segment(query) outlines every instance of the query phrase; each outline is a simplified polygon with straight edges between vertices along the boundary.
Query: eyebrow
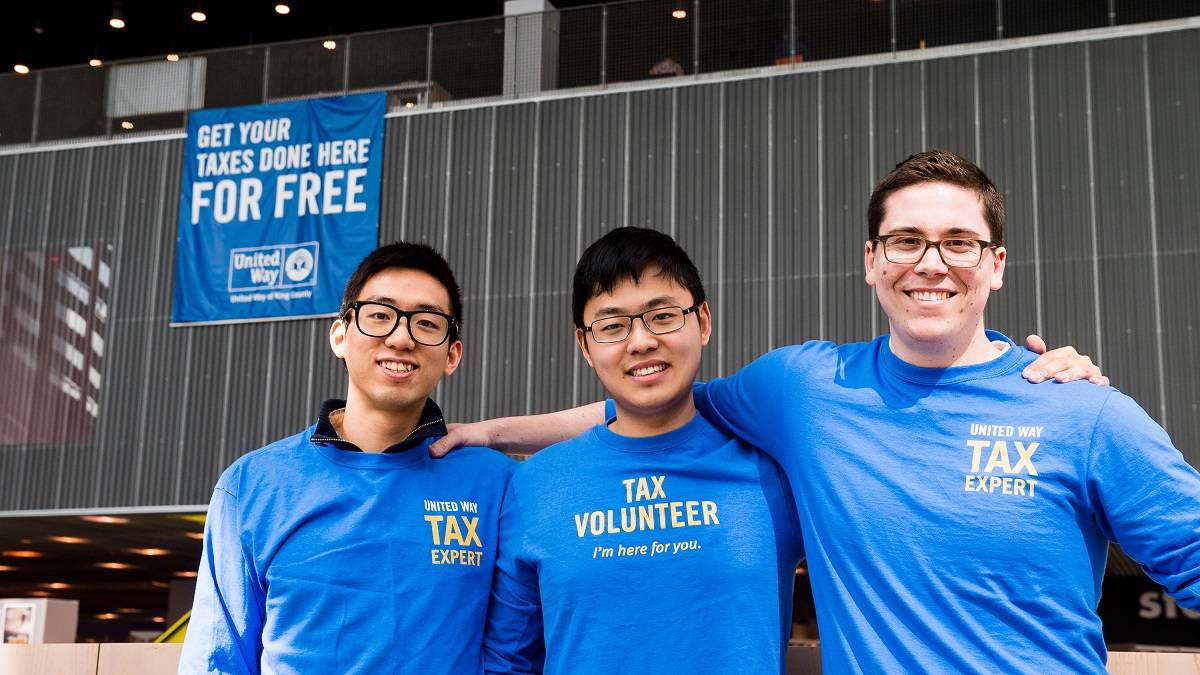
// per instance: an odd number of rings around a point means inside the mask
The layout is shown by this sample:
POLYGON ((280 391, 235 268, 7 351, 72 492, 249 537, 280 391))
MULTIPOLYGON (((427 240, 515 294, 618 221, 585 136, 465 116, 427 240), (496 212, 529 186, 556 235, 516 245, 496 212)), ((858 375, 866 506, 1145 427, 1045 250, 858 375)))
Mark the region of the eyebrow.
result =
MULTIPOLYGON (((442 313, 448 313, 445 309, 436 304, 424 303, 418 303, 412 309, 407 311, 432 311, 442 313)), ((376 302, 399 306, 400 302, 388 296, 374 295, 359 301, 368 302, 376 302)))
MULTIPOLYGON (((653 298, 643 304, 640 311, 636 311, 633 313, 639 313, 658 307, 680 305, 679 301, 670 295, 666 295, 653 298)), ((616 315, 630 315, 623 308, 612 306, 600 307, 596 312, 595 317, 599 318, 616 315)))
MULTIPOLYGON (((960 227, 953 227, 946 231, 944 235, 955 236, 959 236, 968 235, 972 238, 980 237, 979 233, 969 229, 960 227)), ((918 229, 914 227, 900 227, 896 229, 877 236, 888 236, 900 234, 914 234, 924 237, 925 235, 918 229)))

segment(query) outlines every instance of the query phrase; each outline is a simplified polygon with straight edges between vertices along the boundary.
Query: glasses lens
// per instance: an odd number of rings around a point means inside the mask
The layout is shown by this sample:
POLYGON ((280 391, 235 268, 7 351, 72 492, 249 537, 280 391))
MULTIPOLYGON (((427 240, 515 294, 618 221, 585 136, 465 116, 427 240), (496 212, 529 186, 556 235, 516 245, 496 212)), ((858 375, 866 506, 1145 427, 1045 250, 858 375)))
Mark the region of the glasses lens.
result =
POLYGON ((397 322, 397 314, 396 310, 386 305, 374 303, 362 303, 356 313, 356 319, 359 330, 364 334, 371 337, 385 337, 391 333, 397 322))
POLYGON ((920 259, 925 250, 925 241, 922 237, 910 236, 894 236, 887 238, 883 242, 885 256, 890 262, 903 264, 912 263, 920 259))
POLYGON ((428 346, 435 346, 441 344, 447 336, 449 328, 449 322, 447 318, 439 314, 428 312, 414 312, 409 319, 409 331, 415 341, 428 346))
POLYGON ((645 312, 641 317, 650 331, 656 334, 663 334, 677 330, 683 326, 685 321, 682 307, 664 307, 645 312))
POLYGON ((632 319, 626 316, 614 316, 598 319, 590 324, 591 332, 594 340, 599 343, 616 342, 624 340, 629 335, 632 319))
POLYGON ((939 248, 943 258, 947 265, 959 267, 973 267, 979 262, 982 250, 979 241, 967 239, 948 239, 940 242, 939 248))

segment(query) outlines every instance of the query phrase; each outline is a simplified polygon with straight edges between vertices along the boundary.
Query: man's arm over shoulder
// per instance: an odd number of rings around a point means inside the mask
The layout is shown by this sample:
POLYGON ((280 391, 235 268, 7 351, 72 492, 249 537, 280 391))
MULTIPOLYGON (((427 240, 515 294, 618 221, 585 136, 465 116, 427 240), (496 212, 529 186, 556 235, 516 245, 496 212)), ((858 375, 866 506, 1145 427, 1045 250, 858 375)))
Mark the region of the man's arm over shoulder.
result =
POLYGON ((521 454, 530 454, 550 445, 575 437, 593 426, 604 423, 605 402, 596 402, 569 409, 545 414, 497 418, 473 423, 449 425, 447 434, 430 445, 430 455, 441 458, 454 448, 467 445, 486 447, 521 454))
POLYGON ((496 566, 484 638, 484 669, 486 673, 538 673, 542 671, 545 653, 540 595, 536 570, 524 555, 524 525, 514 483, 510 480, 504 498, 501 514, 496 566))
POLYGON ((236 482, 226 480, 228 471, 215 489, 206 520, 203 552, 198 575, 194 602, 179 666, 179 673, 258 673, 262 648, 262 631, 265 613, 265 597, 251 558, 247 555, 242 542, 236 482))
POLYGON ((694 390, 695 405, 707 419, 753 445, 770 452, 778 435, 778 423, 785 415, 810 414, 808 410, 792 410, 788 404, 795 394, 806 391, 805 376, 824 360, 837 358, 837 346, 829 342, 811 341, 803 344, 777 349, 757 358, 733 375, 697 385, 694 390))
POLYGON ((1200 475, 1173 445, 1166 432, 1149 417, 1133 400, 1113 390, 1100 410, 1089 464, 1088 489, 1102 528, 1186 609, 1200 609, 1200 475))

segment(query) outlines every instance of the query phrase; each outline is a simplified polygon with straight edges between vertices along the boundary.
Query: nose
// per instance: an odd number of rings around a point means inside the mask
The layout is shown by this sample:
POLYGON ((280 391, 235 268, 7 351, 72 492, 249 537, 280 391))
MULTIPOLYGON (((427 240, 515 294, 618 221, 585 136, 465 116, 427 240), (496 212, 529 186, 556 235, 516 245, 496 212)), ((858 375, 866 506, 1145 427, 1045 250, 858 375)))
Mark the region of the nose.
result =
POLYGON ((655 348, 657 345, 657 336, 648 329, 643 318, 638 316, 632 322, 629 335, 626 339, 627 350, 632 353, 640 352, 655 348))
POLYGON ((415 347, 415 340, 413 340, 409 327, 410 317, 401 317, 392 333, 385 338, 385 344, 396 349, 411 349, 415 347))
POLYGON ((914 271, 919 274, 928 274, 933 275, 940 274, 944 274, 948 272, 948 268, 941 256, 940 250, 936 244, 929 243, 921 258, 916 263, 914 267, 914 271))

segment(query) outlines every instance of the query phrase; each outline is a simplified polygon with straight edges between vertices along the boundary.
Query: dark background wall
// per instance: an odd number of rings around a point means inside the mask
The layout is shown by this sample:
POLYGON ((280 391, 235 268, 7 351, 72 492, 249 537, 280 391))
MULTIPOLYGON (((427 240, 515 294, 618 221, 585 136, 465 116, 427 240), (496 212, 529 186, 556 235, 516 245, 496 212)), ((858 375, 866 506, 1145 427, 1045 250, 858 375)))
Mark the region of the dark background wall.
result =
MULTIPOLYGON (((1200 353, 1194 347, 1200 309, 1200 90, 1189 67, 1200 61, 1200 30, 1120 37, 846 67, 392 117, 387 123, 381 240, 425 240, 447 253, 466 295, 465 365, 436 394, 450 417, 460 420, 548 410, 596 399, 602 394, 573 348, 568 284, 576 256, 592 240, 612 226, 639 225, 670 231, 691 252, 707 281, 717 326, 701 375, 727 374, 769 348, 807 339, 863 340, 887 328, 861 275, 866 200, 873 183, 896 162, 925 147, 949 148, 982 164, 1007 197, 1009 266, 1005 286, 991 301, 989 324, 1019 339, 1031 331, 1090 354, 1167 429, 1193 465, 1200 465, 1200 353)), ((326 319, 168 329, 182 140, 169 139, 0 155, 0 373, 4 415, 0 420, 0 511, 207 503, 217 473, 238 455, 309 424, 321 399, 344 392, 343 373, 326 346, 326 319)))

